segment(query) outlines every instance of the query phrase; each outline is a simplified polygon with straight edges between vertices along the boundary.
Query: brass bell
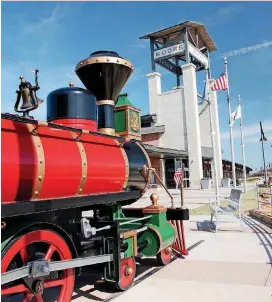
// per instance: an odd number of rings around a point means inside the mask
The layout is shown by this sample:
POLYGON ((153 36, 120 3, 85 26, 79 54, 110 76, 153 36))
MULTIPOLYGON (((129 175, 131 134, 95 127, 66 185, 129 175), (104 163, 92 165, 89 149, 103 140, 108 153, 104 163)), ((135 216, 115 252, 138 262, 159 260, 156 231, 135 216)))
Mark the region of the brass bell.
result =
POLYGON ((34 106, 32 105, 30 96, 29 92, 29 89, 25 88, 27 89, 23 89, 22 94, 22 98, 23 102, 21 108, 20 106, 21 111, 23 109, 28 109, 34 106))
MULTIPOLYGON (((33 105, 29 96, 29 99, 26 98, 25 100, 23 97, 23 103, 21 107, 20 108, 21 110, 28 109, 34 106, 34 103, 33 105)), ((43 103, 44 101, 38 98, 37 97, 38 105, 39 105, 43 103)))

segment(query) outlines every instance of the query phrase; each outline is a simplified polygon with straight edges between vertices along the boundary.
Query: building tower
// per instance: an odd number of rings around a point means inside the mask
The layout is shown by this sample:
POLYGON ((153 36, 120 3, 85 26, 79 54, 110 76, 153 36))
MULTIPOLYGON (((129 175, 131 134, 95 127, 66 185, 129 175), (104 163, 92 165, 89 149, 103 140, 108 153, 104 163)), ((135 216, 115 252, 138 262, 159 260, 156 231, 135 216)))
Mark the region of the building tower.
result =
MULTIPOLYGON (((212 82, 210 69, 209 54, 217 49, 203 24, 187 21, 168 28, 140 37, 140 39, 150 39, 151 63, 152 72, 148 76, 149 102, 150 114, 157 114, 157 125, 165 125, 167 134, 160 142, 160 146, 187 151, 188 155, 188 164, 190 175, 190 187, 193 189, 200 189, 200 181, 203 177, 203 161, 205 150, 211 149, 211 145, 209 121, 209 112, 198 101, 199 96, 197 92, 196 73, 208 69, 210 85, 212 82), (176 86, 173 91, 162 93, 161 88, 161 75, 155 70, 158 65, 175 75, 176 79, 176 86), (181 76, 183 79, 183 88, 180 84, 181 76)), ((210 91, 210 100, 213 104, 212 117, 215 133, 215 146, 217 162, 218 179, 221 180, 222 176, 222 160, 217 102, 216 92, 210 91)), ((210 154, 207 158, 213 158, 210 154)))

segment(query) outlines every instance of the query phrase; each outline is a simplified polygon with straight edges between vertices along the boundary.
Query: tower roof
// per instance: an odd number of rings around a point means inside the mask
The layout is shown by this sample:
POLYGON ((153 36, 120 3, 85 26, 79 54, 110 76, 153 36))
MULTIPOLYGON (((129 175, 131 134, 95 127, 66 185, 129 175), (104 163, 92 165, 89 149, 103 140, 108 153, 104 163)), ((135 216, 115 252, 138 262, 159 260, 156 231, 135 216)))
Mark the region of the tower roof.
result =
POLYGON ((203 24, 191 21, 186 21, 181 23, 156 32, 151 33, 144 36, 140 37, 140 39, 152 39, 161 43, 163 43, 163 39, 165 39, 170 42, 172 41, 176 41, 178 39, 182 40, 184 33, 183 35, 182 29, 187 28, 189 34, 194 40, 198 40, 199 46, 199 48, 206 47, 207 47, 208 51, 211 52, 217 50, 216 46, 207 31, 204 25, 203 24))

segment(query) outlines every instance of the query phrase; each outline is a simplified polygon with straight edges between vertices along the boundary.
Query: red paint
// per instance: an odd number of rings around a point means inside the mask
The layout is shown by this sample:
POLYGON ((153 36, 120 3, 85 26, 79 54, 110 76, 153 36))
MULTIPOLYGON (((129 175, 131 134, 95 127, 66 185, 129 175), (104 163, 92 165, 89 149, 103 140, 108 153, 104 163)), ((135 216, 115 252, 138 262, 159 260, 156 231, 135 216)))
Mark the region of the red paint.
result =
POLYGON ((132 284, 135 276, 136 270, 136 266, 135 261, 133 257, 129 257, 131 258, 125 258, 121 259, 120 264, 120 279, 118 285, 118 286, 121 290, 125 290, 129 288, 132 284), (126 274, 126 272, 129 267, 132 271, 132 273, 130 274, 126 274))
MULTIPOLYGON (((72 255, 68 245, 61 237, 54 232, 47 230, 37 230, 21 236, 17 241, 15 241, 4 255, 1 264, 1 273, 6 272, 9 266, 16 255, 22 259, 23 264, 25 264, 31 260, 33 260, 33 255, 28 254, 27 246, 36 243, 38 250, 39 248, 39 243, 43 242, 47 244, 47 251, 44 258, 47 260, 51 259, 53 254, 58 255, 59 261, 72 259, 72 255)), ((47 288, 59 286, 61 287, 58 299, 58 301, 67 302, 71 301, 74 285, 75 278, 74 273, 74 269, 68 269, 63 272, 63 276, 59 279, 44 281, 43 285, 45 291, 47 288)), ((14 286, 6 287, 2 287, 1 296, 18 293, 17 294, 21 293, 25 296, 23 301, 29 301, 32 297, 36 301, 43 301, 42 294, 33 295, 31 291, 22 283, 14 286)))
POLYGON ((88 176, 84 190, 84 194, 96 193, 105 192, 116 192, 121 191, 124 183, 126 170, 125 169, 125 165, 124 158, 122 154, 121 149, 113 139, 101 136, 87 135, 82 136, 82 142, 84 143, 84 147, 86 151, 88 164, 88 176))
POLYGON ((14 123, 13 121, 2 119, 1 143, 1 192, 2 202, 12 202, 18 200, 27 200, 31 198, 34 185, 34 180, 37 173, 36 168, 36 161, 37 163, 36 153, 32 141, 25 124, 21 123, 14 123))
POLYGON ((84 119, 73 119, 68 118, 66 119, 58 119, 50 121, 56 124, 72 127, 83 129, 95 132, 97 131, 97 122, 95 121, 84 119))
POLYGON ((182 255, 187 255, 189 254, 187 250, 186 251, 186 246, 184 230, 184 225, 182 220, 173 220, 169 222, 174 226, 176 234, 176 238, 175 241, 172 246, 173 249, 182 255))
MULTIPOLYGON (((37 175, 37 160, 36 151, 33 144, 32 135, 28 133, 27 124, 4 119, 2 119, 2 148, 1 152, 2 182, 2 203, 18 201, 27 201, 31 199, 37 175)), ((77 143, 69 131, 56 129, 48 127, 39 127, 37 131, 41 140, 44 151, 45 159, 45 173, 43 181, 43 185, 40 193, 38 199, 45 199, 67 197, 73 197, 77 193, 82 175, 82 170, 80 152, 77 143)), ((86 153, 88 170, 86 182, 81 195, 87 195, 101 193, 112 193, 122 191, 125 178, 125 161, 122 154, 121 149, 113 138, 90 134, 83 134, 80 138, 80 142, 82 142, 86 153)))
POLYGON ((45 175, 42 189, 38 199, 44 199, 57 197, 74 196, 77 191, 82 174, 81 169, 81 160, 79 150, 74 139, 69 131, 58 130, 46 127, 41 127, 38 131, 44 151, 45 157, 45 175))
POLYGON ((168 248, 164 249, 157 255, 157 258, 159 258, 160 263, 164 265, 168 264, 170 262, 172 254, 172 248, 171 251, 167 253, 166 250, 168 248))

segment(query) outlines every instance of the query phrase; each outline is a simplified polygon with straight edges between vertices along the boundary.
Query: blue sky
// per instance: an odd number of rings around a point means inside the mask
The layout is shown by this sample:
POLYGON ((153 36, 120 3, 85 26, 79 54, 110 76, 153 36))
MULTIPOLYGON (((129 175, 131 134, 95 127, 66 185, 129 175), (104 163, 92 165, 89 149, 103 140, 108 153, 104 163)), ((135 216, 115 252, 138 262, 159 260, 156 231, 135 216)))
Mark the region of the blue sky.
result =
MULTIPOLYGON (((148 94, 146 74, 151 71, 149 44, 147 40, 139 40, 139 36, 188 20, 204 23, 216 45, 218 50, 211 54, 211 66, 212 76, 216 78, 223 72, 224 67, 222 55, 227 52, 260 44, 264 45, 256 50, 229 57, 229 76, 232 110, 236 109, 238 93, 242 98, 247 165, 255 169, 262 167, 262 155, 259 140, 259 121, 262 121, 265 134, 268 140, 265 144, 266 162, 272 162, 272 89, 272 31, 272 3, 213 2, 106 2, 20 2, 2 2, 2 52, 30 69, 40 68, 40 89, 38 96, 45 100, 48 93, 53 90, 68 85, 72 78, 78 86, 82 86, 74 73, 74 67, 78 61, 85 58, 93 51, 103 49, 116 50, 121 56, 130 60, 135 65, 135 72, 123 91, 128 93, 133 104, 141 109, 143 114, 148 113, 148 94)), ((34 76, 2 55, 2 112, 12 111, 16 96, 15 92, 19 82, 18 77, 23 74, 27 80, 32 80, 34 76)), ((230 154, 227 105, 225 92, 218 92, 218 99, 223 155, 224 159, 230 159, 230 154)), ((239 122, 234 127, 235 160, 242 163, 240 141, 239 122)), ((159 69, 162 73, 163 91, 173 88, 176 84, 174 76, 159 69)), ((46 119, 46 107, 44 103, 34 115, 39 119, 46 119)), ((203 72, 197 75, 199 92, 203 93, 203 72)))

